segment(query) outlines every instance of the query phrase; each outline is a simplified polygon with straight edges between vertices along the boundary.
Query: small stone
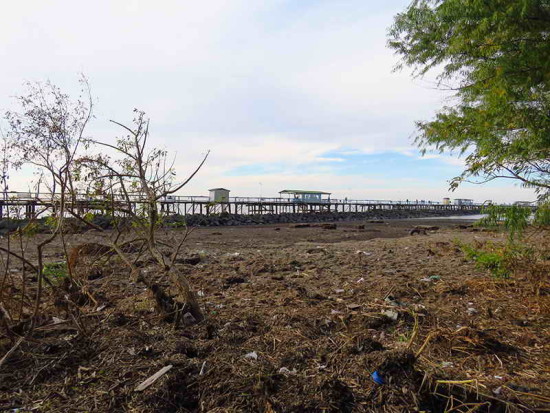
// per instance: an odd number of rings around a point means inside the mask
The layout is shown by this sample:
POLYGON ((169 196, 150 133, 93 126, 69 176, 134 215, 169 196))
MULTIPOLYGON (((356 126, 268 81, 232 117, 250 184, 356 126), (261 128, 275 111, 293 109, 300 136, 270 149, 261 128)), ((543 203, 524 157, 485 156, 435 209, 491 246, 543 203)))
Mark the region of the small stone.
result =
POLYGON ((383 315, 395 321, 398 318, 399 314, 399 313, 393 310, 386 310, 381 312, 383 315))
POLYGON ((197 265, 199 262, 200 264, 201 259, 200 255, 196 254, 188 257, 183 258, 180 262, 190 265, 197 265))
POLYGON ((468 315, 472 316, 478 313, 478 312, 475 308, 469 307, 471 308, 467 308, 467 311, 468 315))
POLYGON ((361 251, 362 250, 357 250, 356 253, 358 255, 371 256, 372 254, 371 252, 361 251))
POLYGON ((183 321, 185 325, 192 325, 197 323, 197 321, 193 315, 189 312, 188 312, 183 315, 183 321))

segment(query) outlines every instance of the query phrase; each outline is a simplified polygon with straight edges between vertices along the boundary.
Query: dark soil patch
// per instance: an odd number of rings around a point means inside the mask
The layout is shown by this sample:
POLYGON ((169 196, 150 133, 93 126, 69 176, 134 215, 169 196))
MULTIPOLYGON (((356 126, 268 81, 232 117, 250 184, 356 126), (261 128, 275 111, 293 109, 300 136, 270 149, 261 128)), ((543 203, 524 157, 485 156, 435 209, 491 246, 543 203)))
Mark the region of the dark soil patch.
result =
MULTIPOLYGON (((45 287, 46 301, 34 335, 25 340, 0 369, 0 408, 57 412, 96 411, 173 412, 353 412, 464 411, 475 408, 480 412, 542 411, 549 408, 550 380, 549 295, 536 295, 526 276, 498 281, 466 260, 455 242, 502 242, 500 234, 453 229, 453 221, 339 222, 336 231, 309 224, 295 230, 293 223, 259 227, 219 227, 215 237, 207 227, 192 232, 183 248, 180 266, 197 292, 207 320, 198 324, 177 326, 162 317, 151 292, 130 276, 122 263, 110 258, 96 274, 82 265, 82 283, 92 297, 71 308, 55 306, 58 291, 45 287), (174 366, 144 392, 134 392, 136 386, 166 365, 174 366), (408 236, 411 227, 440 227, 420 236, 408 236), (376 383, 371 375, 376 372, 383 384, 376 383)), ((134 255, 151 284, 160 286, 170 299, 178 298, 163 275, 153 272, 148 259, 134 255)), ((3 334, 0 343, 2 356, 12 347, 15 339, 3 334)), ((175 229, 163 235, 167 243, 181 239, 185 232, 175 229)), ((102 243, 101 233, 85 233, 85 243, 102 243)), ((538 246, 550 244, 548 234, 540 233, 534 239, 538 246)), ((25 293, 32 297, 38 283, 29 278, 25 293)), ((67 240, 70 247, 84 243, 82 236, 74 235, 67 240)), ((61 244, 46 253, 59 260, 61 244)), ((22 291, 14 286, 9 296, 20 296, 22 291)), ((19 268, 9 275, 14 279, 22 276, 19 268)), ((18 307, 7 309, 18 315, 18 307)))

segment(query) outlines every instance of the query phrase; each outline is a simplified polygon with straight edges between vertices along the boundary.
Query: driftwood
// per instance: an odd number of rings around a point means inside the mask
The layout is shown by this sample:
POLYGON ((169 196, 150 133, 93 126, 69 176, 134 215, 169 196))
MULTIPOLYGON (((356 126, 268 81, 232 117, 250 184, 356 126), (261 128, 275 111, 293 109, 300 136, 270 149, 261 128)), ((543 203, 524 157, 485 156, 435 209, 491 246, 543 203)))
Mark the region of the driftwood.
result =
POLYGON ((0 360, 0 369, 2 366, 8 359, 11 355, 13 353, 17 350, 22 343, 24 341, 25 337, 20 337, 18 341, 15 344, 0 360))
POLYGON ((173 366, 174 365, 167 365, 148 378, 137 386, 134 391, 139 392, 143 391, 149 387, 161 377, 169 371, 173 366))

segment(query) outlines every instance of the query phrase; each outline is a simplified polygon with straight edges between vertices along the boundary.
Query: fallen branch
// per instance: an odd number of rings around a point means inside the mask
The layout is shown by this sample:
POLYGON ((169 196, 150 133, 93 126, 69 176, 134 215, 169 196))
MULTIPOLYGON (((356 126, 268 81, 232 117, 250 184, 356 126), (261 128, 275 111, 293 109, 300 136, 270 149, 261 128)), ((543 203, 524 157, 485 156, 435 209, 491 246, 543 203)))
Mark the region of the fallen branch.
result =
POLYGON ((19 339, 13 347, 4 355, 0 361, 0 369, 2 366, 8 359, 11 355, 12 354, 17 350, 24 340, 25 337, 20 337, 19 339))
POLYGON ((167 365, 148 378, 137 386, 134 391, 139 392, 143 391, 149 387, 161 377, 169 371, 173 366, 174 365, 167 365))

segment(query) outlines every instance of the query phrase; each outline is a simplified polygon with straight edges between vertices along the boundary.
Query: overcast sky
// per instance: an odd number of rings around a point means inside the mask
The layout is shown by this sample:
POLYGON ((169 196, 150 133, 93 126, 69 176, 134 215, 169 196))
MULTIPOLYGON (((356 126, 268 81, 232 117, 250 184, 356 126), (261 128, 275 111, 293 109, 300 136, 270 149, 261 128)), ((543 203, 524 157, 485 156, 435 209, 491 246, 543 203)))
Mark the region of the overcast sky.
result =
MULTIPOLYGON (((206 166, 181 194, 206 195, 209 187, 229 187, 232 196, 276 196, 281 189, 314 189, 332 192, 334 197, 357 199, 440 199, 445 196, 503 201, 535 199, 531 192, 505 181, 484 186, 468 185, 449 195, 447 181, 461 172, 461 161, 455 157, 433 155, 422 158, 411 141, 415 120, 428 119, 450 98, 434 88, 433 78, 412 80, 409 72, 391 72, 398 58, 386 46, 386 33, 394 15, 405 8, 409 0, 265 0, 261 1, 113 0, 23 0, 4 2, 0 16, 0 111, 14 107, 13 95, 23 93, 23 81, 50 80, 69 93, 77 93, 79 72, 89 77, 96 106, 95 118, 88 132, 103 140, 113 139, 119 131, 108 119, 130 122, 133 107, 146 111, 151 120, 151 142, 177 153, 177 172, 182 177, 198 163, 207 149, 212 151, 206 166)), ((12 174, 12 189, 25 189, 25 174, 12 174)))

